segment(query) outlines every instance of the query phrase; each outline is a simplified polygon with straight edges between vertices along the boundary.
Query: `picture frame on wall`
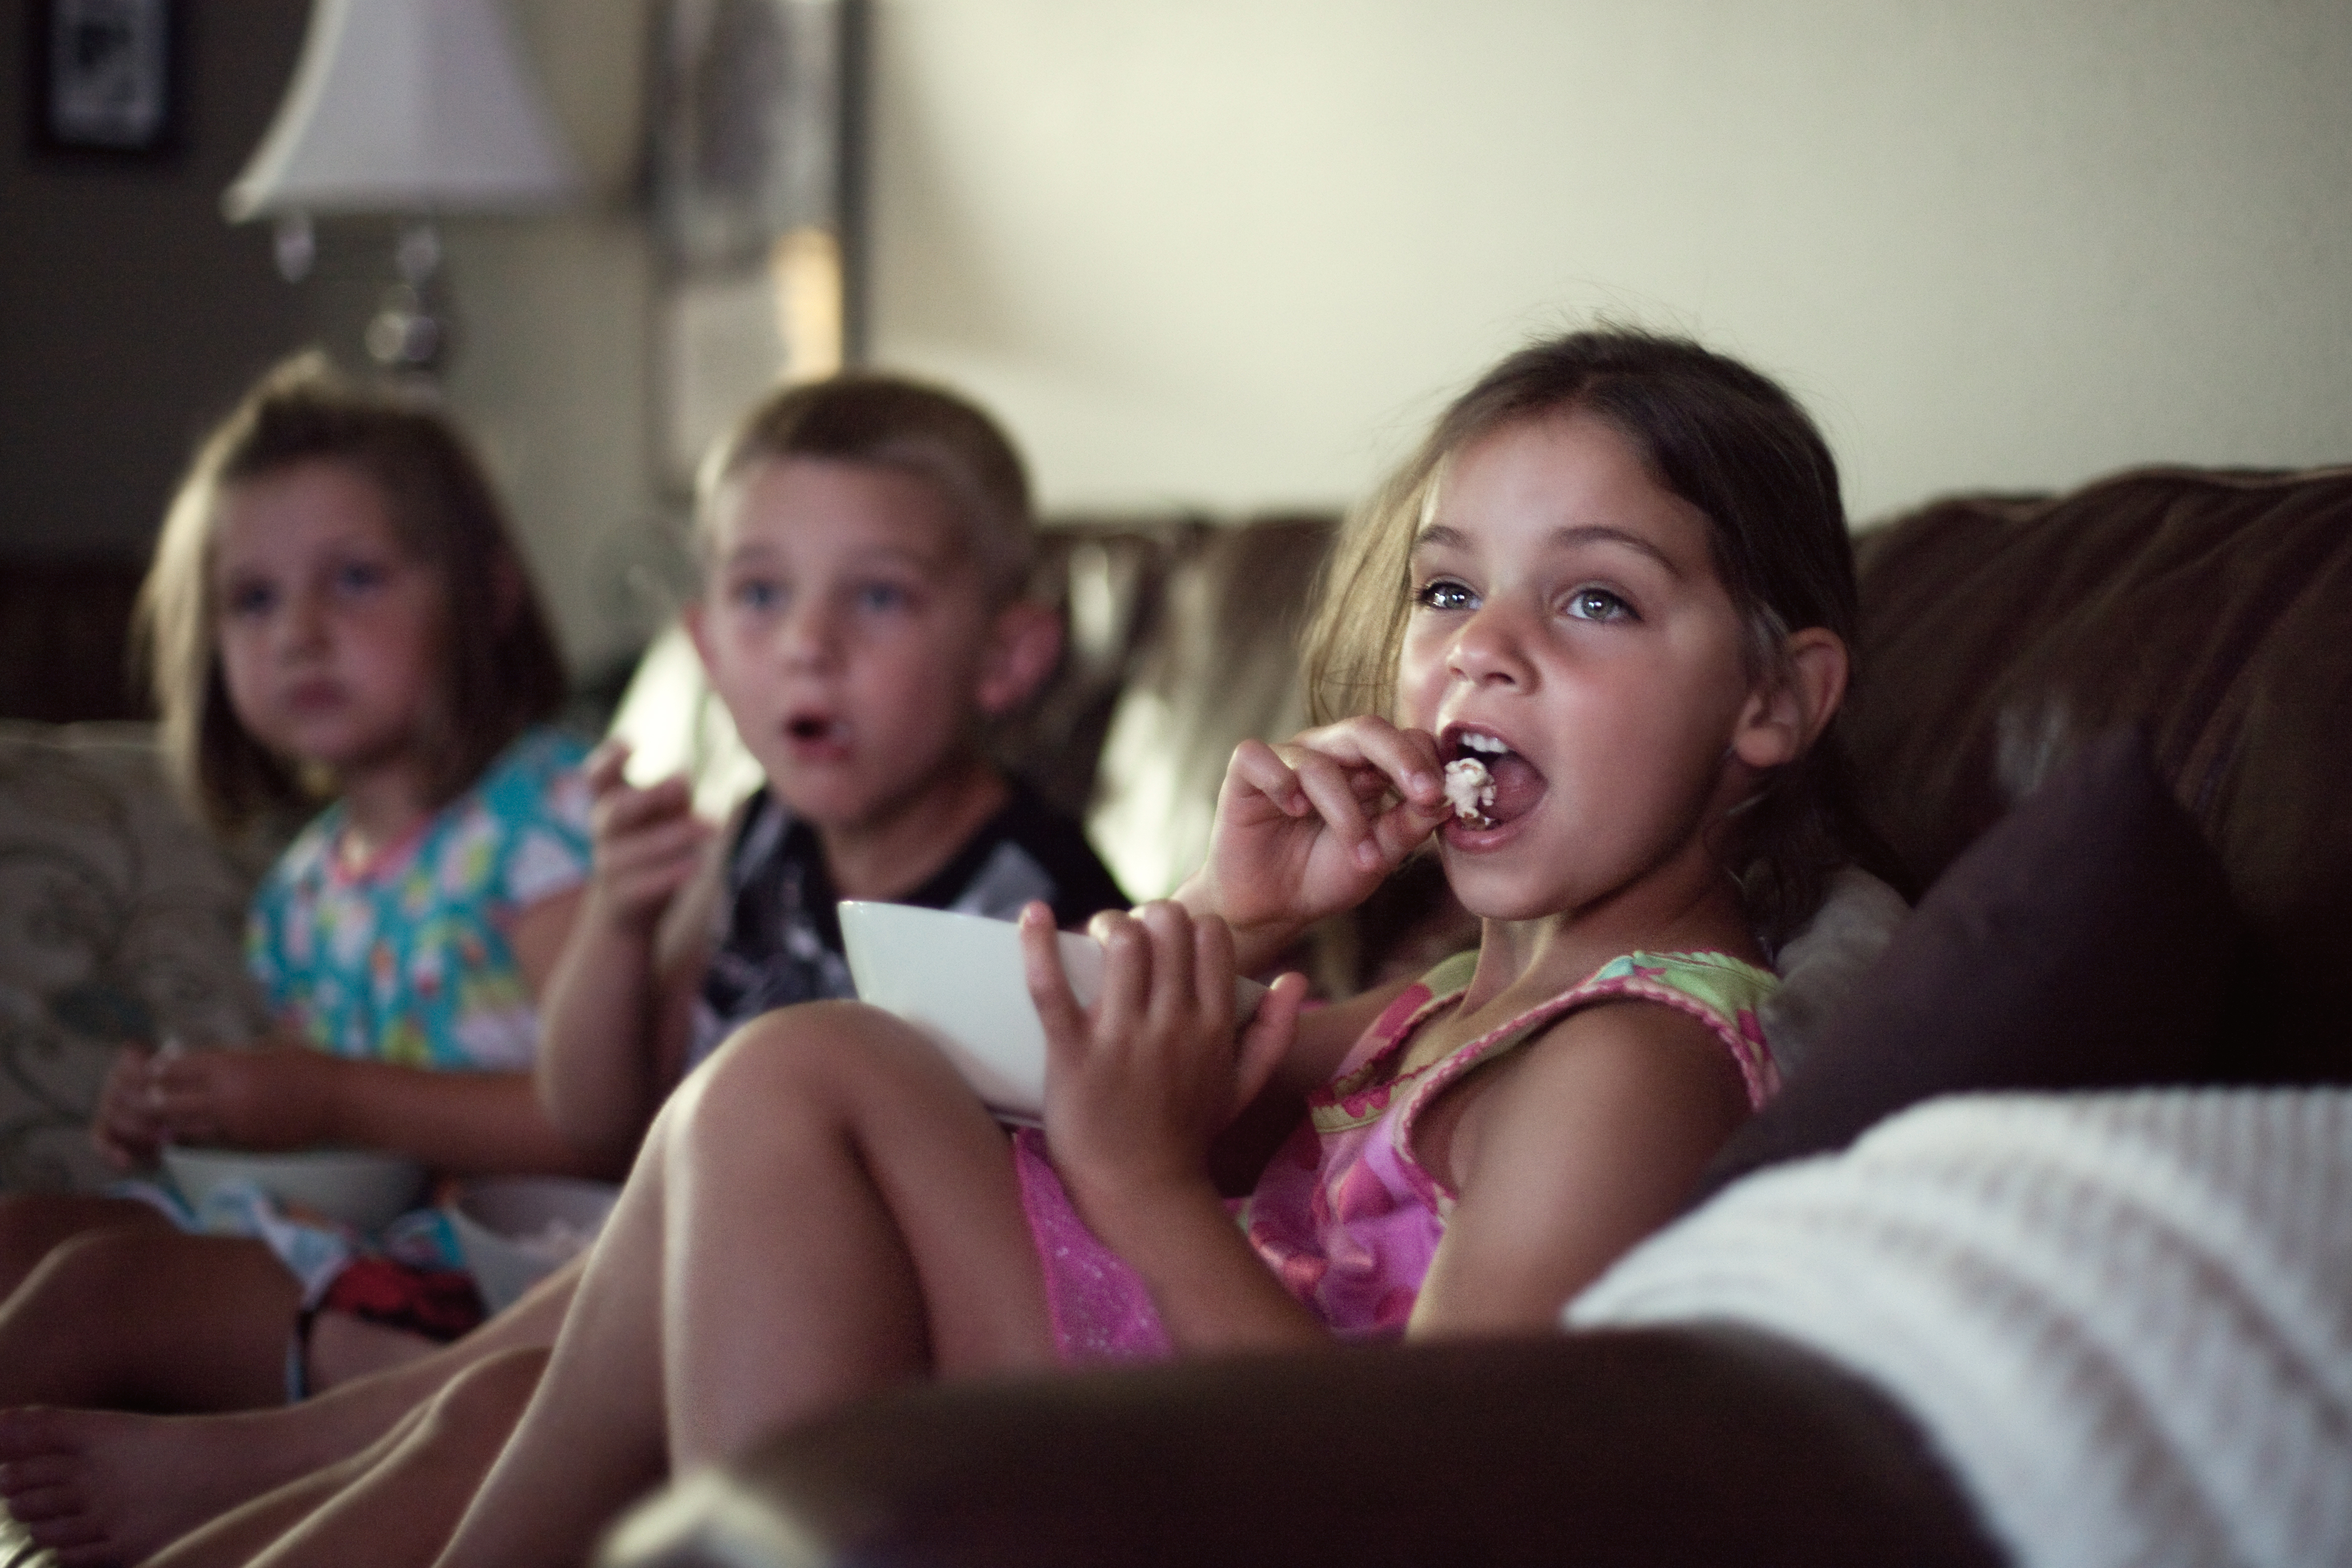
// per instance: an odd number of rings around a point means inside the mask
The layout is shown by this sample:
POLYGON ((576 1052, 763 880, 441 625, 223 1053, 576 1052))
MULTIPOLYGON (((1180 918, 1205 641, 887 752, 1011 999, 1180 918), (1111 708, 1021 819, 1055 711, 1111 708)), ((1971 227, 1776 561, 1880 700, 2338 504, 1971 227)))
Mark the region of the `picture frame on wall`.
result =
POLYGON ((31 140, 36 149, 51 152, 148 158, 164 156, 177 147, 182 110, 178 54, 182 0, 28 0, 32 26, 27 54, 31 140))

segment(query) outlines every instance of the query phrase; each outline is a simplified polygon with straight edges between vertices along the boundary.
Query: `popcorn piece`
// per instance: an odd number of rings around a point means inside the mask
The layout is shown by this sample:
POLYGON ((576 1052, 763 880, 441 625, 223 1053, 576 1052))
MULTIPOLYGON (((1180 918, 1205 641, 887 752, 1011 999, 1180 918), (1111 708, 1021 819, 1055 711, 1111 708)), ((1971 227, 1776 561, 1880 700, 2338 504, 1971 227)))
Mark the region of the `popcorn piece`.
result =
POLYGON ((1486 825, 1486 811, 1495 801, 1495 786, 1486 766, 1475 757, 1463 757, 1446 764, 1444 770, 1444 788, 1446 798, 1459 818, 1475 825, 1486 825))

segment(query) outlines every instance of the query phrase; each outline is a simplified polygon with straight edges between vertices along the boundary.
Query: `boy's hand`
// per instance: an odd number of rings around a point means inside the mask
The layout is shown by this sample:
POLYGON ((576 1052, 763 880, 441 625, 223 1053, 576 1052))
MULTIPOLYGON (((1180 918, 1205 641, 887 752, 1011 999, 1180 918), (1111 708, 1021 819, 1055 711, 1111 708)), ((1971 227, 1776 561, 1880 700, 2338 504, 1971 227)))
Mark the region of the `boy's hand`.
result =
POLYGON ((630 751, 625 743, 609 740, 590 756, 584 775, 591 789, 593 863, 587 914, 608 927, 635 937, 649 937, 674 894, 695 874, 714 830, 693 813, 690 784, 680 775, 640 789, 627 783, 622 774, 630 751))
POLYGON ((1129 915, 1106 912, 1089 928, 1106 950, 1101 991, 1091 1008, 1080 1009, 1063 969, 1050 911, 1033 903, 1021 919, 1025 977, 1047 1037, 1049 1051, 1045 1114, 1049 1142, 1081 1207, 1095 1218, 1126 1207, 1131 1196, 1204 1182, 1207 1144, 1256 1095, 1292 1041, 1306 982, 1299 975, 1282 976, 1236 1040, 1233 942, 1222 920, 1195 918, 1180 904, 1163 901, 1129 915))
POLYGON ((1283 940, 1312 922, 1360 904, 1452 813, 1444 793, 1442 765, 1433 737, 1367 715, 1304 733, 1278 747, 1248 739, 1236 748, 1221 788, 1207 863, 1177 895, 1196 913, 1215 913, 1248 938, 1263 932, 1283 940))
POLYGON ((152 1166, 167 1134, 151 1104, 150 1080, 153 1055, 144 1045, 130 1045, 119 1051, 103 1084, 91 1127, 92 1141, 102 1156, 118 1170, 129 1171, 152 1166))
POLYGON ((247 1050, 208 1050, 159 1056, 149 1065, 147 1110, 166 1141, 256 1150, 304 1148, 330 1141, 334 1134, 336 1078, 349 1064, 308 1046, 267 1046, 247 1050))

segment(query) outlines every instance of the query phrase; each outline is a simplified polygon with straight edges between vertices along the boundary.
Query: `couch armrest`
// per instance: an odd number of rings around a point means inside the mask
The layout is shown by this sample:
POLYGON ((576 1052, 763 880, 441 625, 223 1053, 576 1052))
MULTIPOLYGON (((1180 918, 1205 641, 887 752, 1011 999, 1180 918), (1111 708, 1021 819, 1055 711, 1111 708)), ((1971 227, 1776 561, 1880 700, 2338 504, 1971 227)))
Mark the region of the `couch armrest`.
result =
POLYGON ((1867 1386, 1785 1341, 1731 1329, 1589 1333, 1540 1340, 1248 1359, 908 1391, 775 1437, 734 1465, 689 1479, 624 1520, 605 1546, 607 1568, 831 1564, 1033 1565, 1278 1562, 1286 1564, 1658 1563, 1992 1564, 2001 1560, 1908 1419, 1867 1386))

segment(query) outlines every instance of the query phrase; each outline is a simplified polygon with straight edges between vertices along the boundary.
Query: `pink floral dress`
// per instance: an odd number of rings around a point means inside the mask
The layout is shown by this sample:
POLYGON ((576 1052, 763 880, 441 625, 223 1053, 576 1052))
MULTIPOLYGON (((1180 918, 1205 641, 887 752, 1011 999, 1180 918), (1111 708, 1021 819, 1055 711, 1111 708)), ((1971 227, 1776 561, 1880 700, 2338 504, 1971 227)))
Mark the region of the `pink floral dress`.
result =
MULTIPOLYGON (((1447 959, 1402 993, 1359 1040, 1332 1082, 1308 1095, 1308 1118, 1271 1162, 1239 1216, 1255 1248, 1289 1290, 1343 1340, 1381 1340, 1401 1336, 1456 1198, 1412 1152, 1417 1119, 1449 1084, 1531 1038, 1569 1011, 1603 1000, 1643 999, 1675 1008, 1709 1026, 1739 1067, 1753 1107, 1778 1089, 1778 1072, 1757 1019, 1757 1008, 1779 984, 1771 973, 1720 953, 1635 954, 1613 958, 1580 983, 1433 1061, 1398 1066, 1416 1031, 1457 1002, 1475 967, 1475 952, 1447 959)), ((1044 1268, 1057 1343, 1065 1362, 1160 1358, 1172 1349, 1141 1279, 1087 1230, 1071 1206, 1034 1130, 1016 1138, 1015 1155, 1024 1205, 1044 1268)))

